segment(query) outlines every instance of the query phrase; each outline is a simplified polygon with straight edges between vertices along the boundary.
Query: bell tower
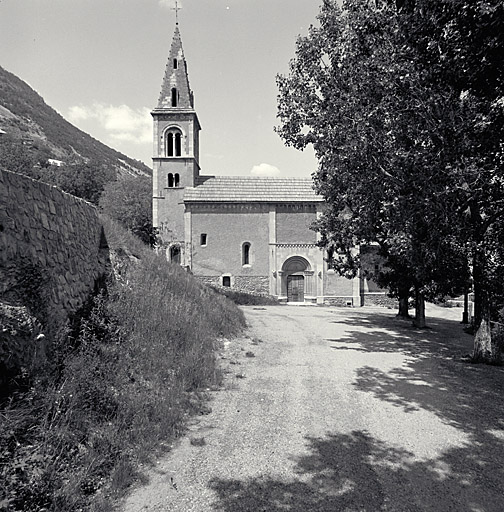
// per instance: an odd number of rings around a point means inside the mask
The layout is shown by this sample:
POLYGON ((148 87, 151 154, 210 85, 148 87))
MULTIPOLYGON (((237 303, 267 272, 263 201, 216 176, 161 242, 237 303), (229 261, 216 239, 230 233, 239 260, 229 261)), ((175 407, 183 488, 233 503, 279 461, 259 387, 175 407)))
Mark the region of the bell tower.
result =
POLYGON ((183 199, 185 187, 193 187, 199 174, 199 132, 201 128, 194 106, 194 97, 190 88, 186 61, 184 56, 178 22, 175 29, 163 80, 158 104, 152 112, 154 126, 153 163, 153 226, 158 228, 161 239, 167 247, 169 260, 184 263, 184 208, 183 199))

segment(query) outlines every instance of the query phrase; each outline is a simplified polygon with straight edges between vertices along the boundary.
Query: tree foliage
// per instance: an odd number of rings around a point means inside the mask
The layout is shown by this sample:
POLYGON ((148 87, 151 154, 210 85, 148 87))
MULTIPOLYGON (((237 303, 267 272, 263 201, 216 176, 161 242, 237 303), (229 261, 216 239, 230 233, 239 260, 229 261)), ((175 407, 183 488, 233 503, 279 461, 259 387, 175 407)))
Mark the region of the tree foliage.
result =
POLYGON ((25 146, 7 134, 0 136, 0 167, 11 171, 27 175, 32 175, 34 166, 36 163, 35 155, 25 146))
POLYGON ((114 182, 108 183, 105 188, 99 202, 100 207, 104 213, 121 224, 140 238, 145 243, 152 246, 156 243, 156 232, 152 225, 152 186, 151 179, 146 177, 129 177, 114 182))
POLYGON ((321 26, 311 27, 308 36, 298 38, 295 59, 291 61, 289 75, 278 77, 279 95, 278 101, 279 133, 287 144, 302 149, 312 143, 320 165, 314 176, 316 188, 326 199, 328 208, 319 225, 323 245, 335 254, 336 266, 342 272, 355 272, 359 264, 352 247, 371 242, 378 243, 386 263, 385 270, 376 278, 400 295, 400 288, 410 288, 428 298, 461 291, 466 285, 471 262, 477 300, 477 322, 492 302, 490 280, 498 258, 496 253, 498 233, 504 209, 503 147, 502 143, 504 104, 501 57, 504 53, 504 8, 501 0, 436 0, 384 1, 346 0, 341 9, 335 0, 324 0, 318 20, 321 26))
POLYGON ((59 167, 54 171, 50 169, 50 175, 45 175, 54 181, 52 182, 65 191, 90 202, 97 205, 106 184, 115 179, 116 175, 115 169, 105 166, 101 166, 91 162, 85 163, 74 163, 59 167))

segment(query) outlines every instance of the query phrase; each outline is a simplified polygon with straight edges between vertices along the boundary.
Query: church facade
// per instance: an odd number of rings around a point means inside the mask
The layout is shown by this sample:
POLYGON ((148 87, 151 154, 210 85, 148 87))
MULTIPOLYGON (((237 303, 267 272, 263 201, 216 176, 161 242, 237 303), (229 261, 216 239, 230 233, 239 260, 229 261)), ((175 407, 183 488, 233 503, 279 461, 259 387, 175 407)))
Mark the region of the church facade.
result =
POLYGON ((175 30, 157 107, 152 112, 154 127, 153 187, 153 226, 157 227, 168 259, 183 266, 204 282, 248 292, 273 295, 282 301, 323 303, 358 306, 363 304, 364 296, 380 298, 384 294, 371 282, 358 276, 352 280, 342 277, 329 268, 322 251, 317 245, 318 234, 310 228, 322 211, 324 200, 314 192, 311 178, 289 178, 209 176, 200 174, 199 141, 200 124, 195 109, 178 25, 175 30))

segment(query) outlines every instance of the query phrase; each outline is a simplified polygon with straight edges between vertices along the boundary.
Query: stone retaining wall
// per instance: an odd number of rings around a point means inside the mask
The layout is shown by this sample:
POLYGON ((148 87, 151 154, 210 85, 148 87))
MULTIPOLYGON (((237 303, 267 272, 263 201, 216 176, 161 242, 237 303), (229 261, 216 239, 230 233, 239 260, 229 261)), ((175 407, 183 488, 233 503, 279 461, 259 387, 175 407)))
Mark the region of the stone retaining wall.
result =
POLYGON ((109 270, 109 253, 102 225, 95 207, 89 203, 64 192, 57 188, 15 173, 0 170, 0 300, 17 305, 26 305, 49 330, 59 328, 69 316, 80 308, 98 283, 109 270))

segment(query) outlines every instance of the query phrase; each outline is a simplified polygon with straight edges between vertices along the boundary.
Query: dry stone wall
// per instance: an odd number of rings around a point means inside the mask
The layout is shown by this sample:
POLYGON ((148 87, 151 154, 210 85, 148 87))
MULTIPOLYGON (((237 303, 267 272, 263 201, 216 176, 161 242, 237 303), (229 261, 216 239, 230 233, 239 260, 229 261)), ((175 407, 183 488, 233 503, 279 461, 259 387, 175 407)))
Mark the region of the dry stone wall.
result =
POLYGON ((12 304, 28 306, 32 313, 51 330, 62 325, 70 315, 80 308, 98 283, 109 270, 109 253, 102 225, 95 207, 89 203, 64 192, 57 188, 11 172, 0 170, 0 300, 12 304))

